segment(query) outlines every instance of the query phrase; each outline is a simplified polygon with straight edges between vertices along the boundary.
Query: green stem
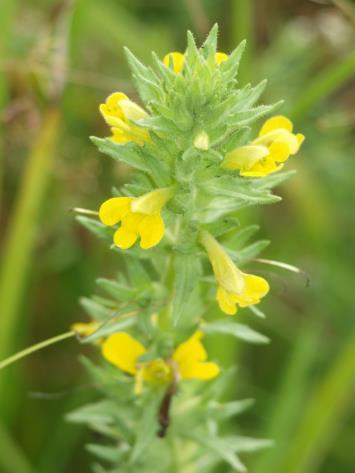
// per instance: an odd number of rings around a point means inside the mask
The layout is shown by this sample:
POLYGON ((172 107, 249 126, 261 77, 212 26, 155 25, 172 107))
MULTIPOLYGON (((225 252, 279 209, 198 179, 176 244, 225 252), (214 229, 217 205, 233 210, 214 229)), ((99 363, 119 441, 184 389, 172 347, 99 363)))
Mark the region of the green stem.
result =
POLYGON ((75 336, 76 333, 74 331, 70 331, 51 338, 33 345, 11 356, 0 362, 0 370, 29 355, 46 347, 61 341, 68 338, 75 336))

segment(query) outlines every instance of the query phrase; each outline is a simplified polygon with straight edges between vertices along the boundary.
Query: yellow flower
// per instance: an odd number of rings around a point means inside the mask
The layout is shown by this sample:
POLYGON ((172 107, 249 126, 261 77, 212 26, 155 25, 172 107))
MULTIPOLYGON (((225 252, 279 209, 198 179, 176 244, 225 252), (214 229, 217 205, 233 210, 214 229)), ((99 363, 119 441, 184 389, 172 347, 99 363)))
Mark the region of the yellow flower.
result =
POLYGON ((227 169, 239 170, 241 175, 247 177, 261 177, 277 171, 283 167, 283 163, 292 155, 295 155, 298 151, 305 138, 303 134, 293 134, 293 123, 287 118, 283 116, 276 116, 267 120, 262 127, 257 138, 247 145, 237 148, 226 154, 222 166, 227 169))
POLYGON ((135 142, 140 145, 142 145, 149 140, 149 132, 145 129, 138 126, 132 122, 144 118, 148 115, 146 111, 132 101, 124 94, 120 92, 115 92, 108 97, 105 103, 100 105, 99 109, 106 122, 111 128, 112 136, 111 138, 114 142, 122 144, 129 142, 135 142))
POLYGON ((223 248, 212 235, 203 230, 200 235, 200 242, 207 251, 218 285, 216 298, 220 308, 224 312, 229 315, 234 315, 237 311, 237 306, 244 307, 257 304, 269 291, 269 286, 266 280, 261 277, 250 274, 243 273, 233 262, 223 248))
POLYGON ((161 240, 164 234, 164 222, 161 216, 161 211, 163 207, 172 196, 173 192, 172 188, 161 188, 145 194, 137 198, 129 197, 114 197, 107 200, 102 204, 99 210, 99 218, 104 225, 112 226, 120 222, 122 223, 119 228, 115 233, 113 238, 115 245, 122 249, 127 249, 134 245, 139 236, 141 249, 148 249, 158 244, 161 240))
POLYGON ((212 362, 207 362, 207 353, 200 340, 202 337, 202 332, 198 331, 186 341, 179 345, 173 353, 171 358, 158 358, 153 360, 139 363, 139 358, 146 353, 146 348, 138 341, 125 332, 119 332, 112 335, 103 343, 102 350, 103 357, 108 361, 116 366, 121 370, 135 377, 135 393, 140 394, 144 381, 154 385, 167 385, 182 379, 189 379, 208 380, 217 376, 220 372, 218 365, 212 362))
MULTIPOLYGON (((175 73, 180 73, 182 70, 184 66, 185 59, 185 55, 179 52, 172 52, 168 54, 163 58, 163 62, 167 67, 171 64, 175 73)), ((228 55, 222 52, 217 52, 215 55, 215 60, 218 65, 228 59, 228 55)))

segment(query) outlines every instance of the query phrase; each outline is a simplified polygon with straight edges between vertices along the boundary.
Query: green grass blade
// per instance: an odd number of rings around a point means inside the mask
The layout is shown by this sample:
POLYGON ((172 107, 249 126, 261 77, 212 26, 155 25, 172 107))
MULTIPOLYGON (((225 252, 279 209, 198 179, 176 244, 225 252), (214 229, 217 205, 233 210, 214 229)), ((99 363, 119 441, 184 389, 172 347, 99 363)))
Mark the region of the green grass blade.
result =
POLYGON ((242 61, 241 61, 238 74, 238 82, 242 85, 244 85, 252 80, 252 67, 254 51, 254 9, 252 0, 233 0, 232 3, 232 37, 232 48, 236 47, 242 40, 247 40, 247 45, 243 55, 242 61))
POLYGON ((4 428, 2 424, 0 424, 0 443, 1 447, 0 462, 0 471, 3 473, 34 473, 34 469, 30 466, 23 454, 4 428))
POLYGON ((305 473, 318 471, 318 467, 323 458, 322 454, 328 449, 337 433, 337 427, 349 409, 355 393, 355 336, 353 335, 317 388, 305 409, 298 429, 294 438, 288 455, 283 465, 280 465, 279 471, 290 473, 305 473))
POLYGON ((303 117, 305 115, 315 106, 327 98, 342 86, 350 79, 355 76, 355 52, 353 51, 343 58, 341 58, 338 62, 327 67, 318 74, 299 98, 291 113, 292 118, 296 121, 303 117))
POLYGON ((278 467, 292 438, 292 432, 299 416, 304 398, 306 384, 309 373, 317 353, 318 347, 318 324, 311 323, 305 326, 295 342, 294 349, 286 368, 279 387, 272 399, 271 411, 267 413, 265 417, 269 420, 268 425, 265 431, 262 435, 275 441, 275 447, 266 451, 260 457, 253 469, 254 473, 277 472, 281 471, 278 467))
MULTIPOLYGON (((58 133, 59 119, 58 109, 53 108, 48 111, 43 120, 43 126, 40 130, 39 134, 30 154, 28 160, 13 213, 13 217, 9 226, 0 276, 0 305, 1 309, 0 326, 0 359, 6 358, 12 349, 17 325, 19 321, 19 310, 25 285, 30 268, 31 260, 36 238, 39 213, 44 197, 50 175, 58 133)), ((0 373, 0 386, 3 377, 0 373)))
MULTIPOLYGON (((4 61, 7 56, 7 52, 11 33, 11 26, 17 2, 14 0, 0 0, 0 61, 4 61)), ((8 83, 6 74, 0 71, 0 111, 4 110, 6 106, 8 98, 8 83)), ((4 153, 3 124, 0 119, 0 205, 2 201, 3 182, 4 174, 3 164, 4 158, 4 153)))

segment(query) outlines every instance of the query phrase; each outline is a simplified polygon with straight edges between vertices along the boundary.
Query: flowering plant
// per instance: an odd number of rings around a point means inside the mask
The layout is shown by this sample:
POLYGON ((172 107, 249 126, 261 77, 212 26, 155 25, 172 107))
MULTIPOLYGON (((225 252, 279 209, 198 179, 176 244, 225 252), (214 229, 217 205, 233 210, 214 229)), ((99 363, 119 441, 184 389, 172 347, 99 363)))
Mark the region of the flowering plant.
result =
POLYGON ((269 291, 269 284, 263 277, 247 273, 240 269, 266 246, 263 240, 243 247, 254 232, 255 227, 238 228, 237 211, 248 206, 274 203, 281 199, 270 190, 291 174, 280 172, 288 158, 298 152, 304 138, 302 134, 294 134, 292 123, 284 116, 274 116, 265 121, 257 137, 253 138, 251 125, 263 116, 272 112, 279 104, 254 106, 265 88, 265 81, 253 87, 238 88, 236 78, 244 42, 229 55, 217 51, 217 26, 215 26, 201 48, 197 48, 192 34, 188 33, 188 45, 185 53, 171 52, 162 60, 153 53, 153 67, 145 66, 127 49, 127 56, 143 107, 134 102, 121 92, 114 92, 99 109, 112 132, 109 138, 91 138, 100 151, 136 170, 131 180, 100 205, 97 219, 79 215, 79 221, 109 243, 119 262, 125 262, 125 267, 114 280, 99 279, 98 284, 107 296, 82 300, 92 321, 87 324, 77 324, 72 327, 83 343, 95 343, 103 356, 99 367, 87 359, 83 361, 103 392, 103 400, 80 408, 68 416, 71 421, 87 423, 94 430, 108 437, 108 443, 88 447, 98 458, 111 465, 108 470, 96 464, 94 471, 165 471, 211 471, 217 463, 224 461, 237 471, 247 471, 238 454, 270 445, 267 440, 219 435, 219 421, 242 411, 249 404, 246 400, 223 403, 219 400, 226 378, 234 376, 233 371, 222 369, 216 360, 210 361, 201 339, 215 333, 223 333, 256 343, 267 342, 266 337, 222 314, 233 316, 239 308, 247 307, 258 315, 262 314, 256 306, 269 291))
POLYGON ((238 454, 270 446, 268 440, 220 434, 220 424, 226 419, 235 416, 249 406, 250 400, 221 402, 224 385, 236 372, 209 358, 204 345, 210 335, 220 333, 254 343, 265 343, 269 339, 247 326, 236 322, 236 312, 246 307, 255 315, 264 316, 257 306, 270 291, 269 283, 260 275, 249 274, 242 269, 261 252, 268 242, 260 241, 248 244, 257 226, 240 227, 237 216, 239 210, 249 206, 271 204, 281 200, 271 190, 289 176, 291 172, 280 172, 289 158, 297 153, 304 139, 303 135, 294 133, 292 123, 285 116, 275 115, 265 121, 256 138, 251 125, 281 104, 255 106, 267 82, 239 88, 236 78, 245 43, 241 43, 230 55, 217 51, 217 26, 214 26, 201 48, 197 48, 192 34, 188 32, 186 53, 172 52, 161 59, 154 54, 152 67, 145 66, 127 49, 126 53, 143 106, 137 104, 121 92, 112 93, 100 107, 100 112, 111 130, 108 138, 91 138, 101 152, 135 170, 132 179, 103 202, 93 216, 81 215, 77 217, 84 226, 108 243, 121 270, 115 279, 98 279, 97 284, 104 294, 81 300, 91 320, 73 325, 71 334, 76 334, 79 342, 93 344, 100 355, 99 365, 83 357, 83 362, 102 394, 102 399, 78 409, 67 416, 70 421, 84 423, 108 440, 87 447, 100 461, 92 466, 95 473, 114 472, 212 472, 218 463, 225 462, 235 471, 247 471, 238 454))

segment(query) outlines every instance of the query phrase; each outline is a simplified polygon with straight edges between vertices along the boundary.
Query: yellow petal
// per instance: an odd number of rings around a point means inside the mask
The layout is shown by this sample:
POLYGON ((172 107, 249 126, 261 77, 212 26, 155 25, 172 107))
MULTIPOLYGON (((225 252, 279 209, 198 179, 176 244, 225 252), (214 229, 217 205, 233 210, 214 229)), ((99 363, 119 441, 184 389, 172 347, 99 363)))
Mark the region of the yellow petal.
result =
POLYGON ((109 226, 113 225, 117 223, 121 220, 128 214, 130 208, 131 202, 134 200, 130 197, 115 197, 107 200, 100 206, 99 213, 99 217, 102 223, 109 226))
POLYGON ((113 241, 116 246, 122 249, 127 249, 133 246, 135 243, 138 237, 138 233, 133 232, 131 231, 126 227, 121 226, 116 232, 115 232, 113 241))
POLYGON ((116 126, 121 128, 122 123, 124 127, 124 115, 121 109, 119 104, 121 100, 127 100, 127 96, 121 92, 117 92, 112 94, 107 98, 105 103, 100 105, 99 109, 106 122, 111 126, 116 126))
POLYGON ((249 305, 253 305, 259 303, 261 298, 265 296, 269 291, 270 288, 268 282, 264 278, 257 276, 249 274, 244 274, 245 284, 245 292, 241 295, 237 295, 236 298, 238 303, 241 307, 245 307, 249 305))
POLYGON ((270 153, 270 157, 273 161, 275 163, 285 162, 289 157, 291 153, 290 150, 290 145, 287 143, 283 141, 275 141, 270 145, 269 149, 270 153))
POLYGON ((272 160, 268 160, 268 161, 262 164, 256 164, 251 170, 245 171, 240 171, 240 175, 246 177, 263 177, 275 172, 276 172, 282 169, 284 165, 282 164, 278 165, 272 160))
POLYGON ((167 187, 154 190, 134 199, 131 207, 132 211, 136 213, 140 213, 150 215, 156 214, 160 212, 162 208, 173 195, 173 190, 171 187, 167 187))
POLYGON ((106 108, 105 105, 101 105, 99 109, 105 121, 108 125, 112 127, 116 127, 123 130, 124 131, 129 131, 129 126, 121 117, 117 116, 118 112, 116 115, 108 113, 106 108))
POLYGON ((132 141, 132 137, 126 132, 121 129, 116 127, 112 127, 111 130, 112 133, 111 140, 116 143, 123 144, 127 143, 131 141, 132 141))
POLYGON ((216 298, 220 308, 223 312, 229 315, 235 315, 237 311, 236 299, 233 295, 229 293, 221 286, 219 286, 217 290, 217 293, 216 298))
POLYGON ((121 92, 116 92, 111 94, 107 97, 107 98, 105 103, 110 111, 114 111, 119 110, 119 105, 122 100, 128 100, 128 99, 127 95, 121 92))
POLYGON ((203 336, 202 331, 198 331, 186 341, 180 344, 176 349, 172 357, 175 362, 180 366, 194 362, 205 361, 207 358, 207 353, 199 339, 203 336))
POLYGON ((179 73, 182 71, 184 63, 185 58, 183 54, 179 52, 171 52, 164 57, 163 62, 168 68, 171 64, 175 73, 179 73))
POLYGON ((297 135, 296 133, 296 138, 298 142, 298 148, 297 152, 298 151, 302 144, 305 139, 305 136, 303 134, 299 133, 297 135))
POLYGON ((215 56, 215 60, 217 64, 219 64, 227 60, 229 56, 226 54, 222 52, 216 52, 215 56))
POLYGON ((212 379, 218 375, 220 371, 219 367, 216 363, 210 362, 198 362, 200 363, 185 364, 179 371, 180 375, 182 379, 189 379, 208 380, 212 379))
POLYGON ((235 149, 231 152, 227 153, 222 163, 222 167, 229 169, 235 169, 248 170, 252 168, 255 163, 261 160, 269 154, 269 150, 266 146, 256 145, 246 145, 235 149))
POLYGON ((267 120, 263 125, 259 133, 259 136, 265 135, 267 133, 276 129, 283 129, 292 132, 293 128, 293 124, 292 123, 287 117, 279 115, 280 116, 275 116, 267 120))
POLYGON ((119 332, 109 336, 102 346, 102 353, 105 359, 121 369, 121 370, 130 374, 135 374, 137 370, 136 366, 138 358, 145 353, 145 349, 143 345, 128 334, 123 332, 119 332))
POLYGON ((141 238, 140 245, 142 249, 148 249, 156 245, 160 242, 163 237, 165 228, 164 226, 164 222, 160 214, 154 215, 148 215, 143 218, 139 226, 138 232, 141 238))

